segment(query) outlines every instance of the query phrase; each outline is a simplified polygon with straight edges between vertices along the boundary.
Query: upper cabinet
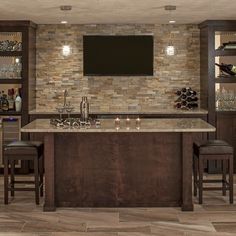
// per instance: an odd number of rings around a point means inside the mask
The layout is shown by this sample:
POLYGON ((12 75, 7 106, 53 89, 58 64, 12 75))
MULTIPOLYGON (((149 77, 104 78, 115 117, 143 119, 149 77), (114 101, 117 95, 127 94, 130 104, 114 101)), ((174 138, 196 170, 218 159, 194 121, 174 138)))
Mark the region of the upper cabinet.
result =
POLYGON ((203 108, 208 109, 209 113, 208 118, 210 123, 214 125, 216 124, 216 120, 217 112, 229 112, 236 111, 236 66, 236 42, 236 21, 220 21, 205 21, 199 25, 200 31, 200 61, 201 69, 200 67, 201 91, 201 104, 203 108))

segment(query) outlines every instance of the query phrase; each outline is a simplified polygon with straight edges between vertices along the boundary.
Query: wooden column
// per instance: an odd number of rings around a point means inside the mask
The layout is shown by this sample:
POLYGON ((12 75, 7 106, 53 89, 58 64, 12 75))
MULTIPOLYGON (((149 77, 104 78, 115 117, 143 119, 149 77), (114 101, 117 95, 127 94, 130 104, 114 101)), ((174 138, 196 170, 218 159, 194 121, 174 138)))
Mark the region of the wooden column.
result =
POLYGON ((44 138, 44 153, 45 173, 45 196, 44 211, 54 211, 56 210, 55 203, 55 172, 54 153, 54 147, 55 149, 54 142, 54 133, 45 133, 44 138))
POLYGON ((192 133, 182 133, 182 211, 193 211, 192 189, 192 168, 193 144, 193 140, 192 133))

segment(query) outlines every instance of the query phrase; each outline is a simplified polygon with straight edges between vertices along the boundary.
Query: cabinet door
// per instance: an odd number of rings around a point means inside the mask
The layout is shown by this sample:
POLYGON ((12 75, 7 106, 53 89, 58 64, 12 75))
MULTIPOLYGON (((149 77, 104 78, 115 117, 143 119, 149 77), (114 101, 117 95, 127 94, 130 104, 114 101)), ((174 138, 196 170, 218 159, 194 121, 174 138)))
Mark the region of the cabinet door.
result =
MULTIPOLYGON (((236 150, 236 115, 232 114, 228 113, 230 114, 218 114, 217 117, 217 139, 219 139, 223 140, 227 142, 234 147, 234 150, 236 150)), ((236 174, 236 151, 234 154, 234 171, 236 174)))

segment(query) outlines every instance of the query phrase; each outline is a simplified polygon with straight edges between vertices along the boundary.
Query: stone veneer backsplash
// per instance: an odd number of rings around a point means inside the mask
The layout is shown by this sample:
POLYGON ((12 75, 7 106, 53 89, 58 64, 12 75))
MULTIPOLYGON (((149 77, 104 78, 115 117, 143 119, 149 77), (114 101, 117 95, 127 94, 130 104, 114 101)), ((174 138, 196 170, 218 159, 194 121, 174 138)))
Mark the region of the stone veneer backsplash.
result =
POLYGON ((185 86, 189 86, 199 92, 200 88, 200 48, 199 31, 197 25, 153 25, 149 24, 113 25, 39 25, 37 31, 37 48, 36 65, 37 69, 36 84, 36 111, 54 111, 57 106, 63 103, 63 93, 64 89, 68 89, 69 93, 68 101, 78 110, 80 101, 82 96, 87 96, 90 102, 91 110, 96 111, 122 111, 143 109, 153 111, 153 110, 173 108, 175 98, 174 91, 185 86), (83 35, 87 34, 112 35, 131 35, 150 34, 154 35, 154 76, 149 77, 141 76, 83 76, 83 35), (164 50, 169 41, 171 35, 172 43, 176 46, 177 52, 176 56, 166 56, 164 50), (61 53, 62 45, 69 44, 72 48, 72 54, 67 57, 63 57, 61 53))

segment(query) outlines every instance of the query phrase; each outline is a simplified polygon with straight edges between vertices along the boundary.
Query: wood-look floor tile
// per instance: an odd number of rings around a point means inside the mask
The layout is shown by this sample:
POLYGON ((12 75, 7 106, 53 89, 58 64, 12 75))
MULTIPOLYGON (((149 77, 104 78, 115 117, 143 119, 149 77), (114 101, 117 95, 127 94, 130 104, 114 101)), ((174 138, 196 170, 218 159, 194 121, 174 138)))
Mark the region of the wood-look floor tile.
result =
POLYGON ((25 223, 22 229, 22 232, 74 232, 78 231, 81 232, 85 232, 86 230, 86 223, 68 224, 63 224, 60 222, 54 223, 44 222, 40 222, 30 221, 25 223))
POLYGON ((171 222, 155 222, 157 223, 152 223, 151 227, 151 231, 152 233, 155 232, 161 228, 162 229, 169 229, 176 230, 180 232, 194 231, 209 232, 217 232, 211 223, 199 224, 195 223, 189 224, 184 223, 186 224, 171 222))
POLYGON ((118 234, 117 233, 103 232, 53 232, 51 236, 118 236, 118 234))
POLYGON ((137 221, 144 222, 166 221, 171 222, 177 222, 179 221, 176 213, 180 211, 173 208, 161 208, 137 209, 136 208, 134 209, 130 208, 120 212, 120 221, 123 222, 133 222, 137 221))
POLYGON ((23 227, 24 223, 8 222, 0 222, 0 232, 21 232, 21 231, 23 227))
POLYGON ((194 197, 195 207, 195 212, 181 212, 181 208, 58 208, 56 212, 43 212, 43 203, 42 198, 40 205, 36 207, 34 199, 34 193, 22 192, 17 192, 15 197, 10 204, 5 206, 3 203, 3 178, 0 176, 0 236, 150 236, 173 236, 231 236, 236 235, 236 204, 231 206, 228 202, 228 197, 222 197, 220 191, 208 192, 204 192, 204 205, 198 205, 198 199, 194 197))
POLYGON ((221 232, 235 233, 236 235, 236 222, 220 222, 214 223, 214 222, 212 223, 216 230, 216 231, 221 232))
POLYGON ((132 232, 147 233, 151 233, 151 231, 150 224, 146 223, 135 222, 129 223, 125 222, 121 222, 121 223, 114 225, 110 225, 98 227, 89 227, 87 228, 87 232, 132 232))

